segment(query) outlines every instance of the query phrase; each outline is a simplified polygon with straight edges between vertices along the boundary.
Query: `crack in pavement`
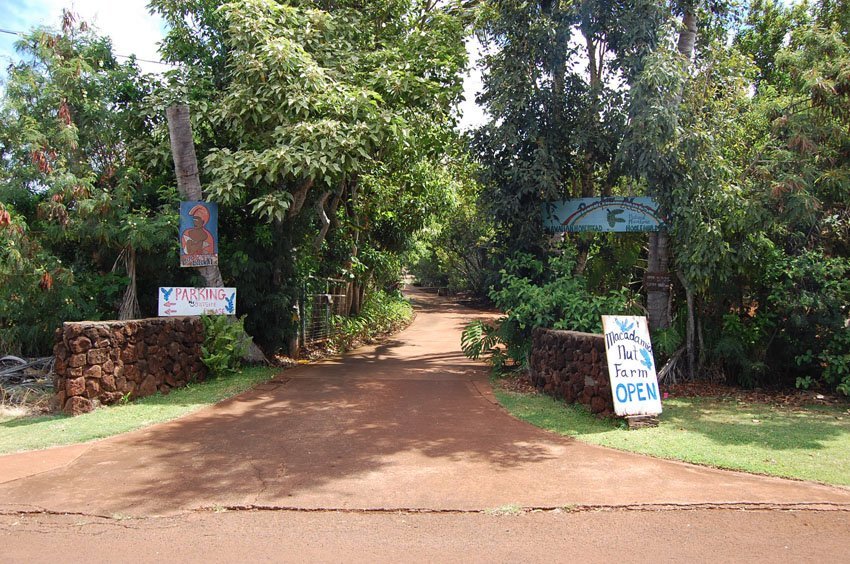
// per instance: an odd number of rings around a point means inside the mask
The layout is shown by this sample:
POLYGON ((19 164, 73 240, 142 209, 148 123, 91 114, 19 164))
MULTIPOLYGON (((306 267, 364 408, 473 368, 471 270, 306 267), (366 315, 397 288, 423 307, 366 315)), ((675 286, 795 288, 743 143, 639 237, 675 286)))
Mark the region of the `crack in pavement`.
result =
MULTIPOLYGON (((530 513, 654 512, 721 511, 770 511, 793 512, 833 512, 850 513, 850 504, 826 502, 820 503, 786 503, 730 502, 726 503, 676 503, 612 505, 600 504, 570 504, 555 506, 506 506, 499 508, 473 509, 444 509, 408 507, 404 508, 385 508, 379 507, 365 508, 329 507, 307 508, 303 507, 254 504, 204 506, 165 516, 139 516, 109 515, 81 512, 69 512, 37 508, 13 510, 0 510, 0 517, 61 516, 70 516, 102 520, 96 523, 82 522, 73 525, 80 526, 106 523, 135 531, 139 529, 126 522, 148 523, 153 521, 170 520, 193 514, 236 512, 327 513, 370 515, 368 514, 400 514, 517 516, 530 513)), ((0 530, 9 530, 7 525, 0 530)))

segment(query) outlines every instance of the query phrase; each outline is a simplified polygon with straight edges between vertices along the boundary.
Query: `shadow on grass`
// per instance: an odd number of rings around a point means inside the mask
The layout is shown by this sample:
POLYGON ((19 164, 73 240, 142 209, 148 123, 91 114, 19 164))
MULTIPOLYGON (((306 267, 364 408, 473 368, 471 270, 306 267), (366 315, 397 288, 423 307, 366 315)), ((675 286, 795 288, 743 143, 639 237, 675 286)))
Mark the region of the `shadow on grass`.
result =
POLYGON ((28 426, 65 419, 71 419, 68 415, 58 414, 56 415, 46 415, 30 417, 21 417, 0 423, 0 428, 8 428, 8 429, 28 426))
MULTIPOLYGON (((712 398, 677 398, 664 402, 659 429, 640 432, 662 435, 679 431, 702 435, 716 444, 741 446, 750 445, 777 451, 789 450, 816 451, 828 448, 826 442, 845 437, 850 444, 850 418, 842 409, 822 406, 792 409, 750 404, 743 406, 712 398)), ((533 424, 556 432, 576 437, 597 435, 625 428, 625 423, 616 419, 598 419, 581 405, 571 405, 542 394, 535 395, 519 394, 501 391, 497 395, 501 403, 516 416, 533 424)))
POLYGON ((167 395, 157 394, 125 403, 102 407, 90 413, 74 417, 61 413, 22 417, 0 422, 0 431, 7 430, 8 434, 0 442, 0 453, 63 445, 105 437, 180 416, 235 395, 275 377, 277 370, 264 367, 250 367, 231 377, 211 378, 174 391, 167 395), (15 437, 13 429, 26 428, 30 429, 30 438, 15 437), (37 433, 44 434, 41 439, 33 439, 37 433), (61 424, 61 433, 55 427, 61 424))
POLYGON ((840 437, 850 437, 850 418, 836 419, 842 413, 840 409, 790 409, 761 405, 740 406, 724 401, 698 398, 692 399, 679 398, 666 407, 662 419, 662 425, 677 427, 689 432, 700 434, 719 444, 728 445, 755 445, 777 451, 788 450, 821 450, 826 448, 825 442, 840 437))

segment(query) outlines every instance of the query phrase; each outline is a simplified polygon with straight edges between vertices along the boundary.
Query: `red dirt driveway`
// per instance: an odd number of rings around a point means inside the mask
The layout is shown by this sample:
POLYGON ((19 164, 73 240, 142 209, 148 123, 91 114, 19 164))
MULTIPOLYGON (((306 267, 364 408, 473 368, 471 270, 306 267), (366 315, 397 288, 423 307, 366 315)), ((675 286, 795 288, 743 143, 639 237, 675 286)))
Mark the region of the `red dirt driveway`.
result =
POLYGON ((769 508, 850 510, 850 490, 710 469, 590 446, 546 432, 514 419, 493 402, 485 368, 464 358, 459 349, 459 333, 476 312, 427 294, 412 293, 419 314, 410 328, 378 346, 363 348, 342 358, 285 371, 272 381, 238 397, 172 422, 92 444, 0 457, 0 513, 42 511, 103 516, 166 516, 202 509, 252 507, 301 510, 481 511, 502 507, 544 508, 595 506, 602 508, 731 507, 756 510, 769 508))

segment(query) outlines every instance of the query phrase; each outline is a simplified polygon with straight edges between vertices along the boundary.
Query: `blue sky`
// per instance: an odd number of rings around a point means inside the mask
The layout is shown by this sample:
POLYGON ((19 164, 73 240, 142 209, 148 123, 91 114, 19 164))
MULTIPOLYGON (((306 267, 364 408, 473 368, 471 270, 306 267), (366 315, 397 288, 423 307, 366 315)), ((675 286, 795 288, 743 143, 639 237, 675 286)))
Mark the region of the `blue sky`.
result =
MULTIPOLYGON (((62 7, 69 8, 83 20, 94 26, 102 34, 110 36, 116 54, 127 55, 134 54, 140 58, 158 60, 157 43, 161 38, 165 27, 159 17, 151 16, 146 8, 147 0, 0 0, 0 28, 12 31, 28 31, 34 27, 43 26, 56 28, 60 26, 62 7)), ((4 69, 11 61, 19 59, 12 46, 18 38, 4 33, 0 33, 0 65, 4 69)), ((154 72, 162 69, 161 65, 147 65, 139 63, 145 71, 154 72)))
MULTIPOLYGON (((27 31, 37 26, 60 27, 62 7, 68 7, 104 35, 108 35, 112 40, 115 53, 121 55, 135 54, 139 59, 158 60, 157 45, 166 30, 160 17, 150 15, 146 7, 148 0, 0 0, 0 29, 12 31, 27 31)), ((461 128, 479 124, 483 118, 480 110, 474 103, 475 92, 481 87, 480 74, 474 70, 465 82, 466 101, 460 107, 461 128)), ((10 63, 19 59, 12 46, 19 38, 5 33, 0 33, 0 77, 5 76, 5 69, 10 63)), ((145 72, 161 72, 165 67, 140 61, 139 65, 145 72)), ((474 60, 478 42, 470 42, 467 47, 474 60)))

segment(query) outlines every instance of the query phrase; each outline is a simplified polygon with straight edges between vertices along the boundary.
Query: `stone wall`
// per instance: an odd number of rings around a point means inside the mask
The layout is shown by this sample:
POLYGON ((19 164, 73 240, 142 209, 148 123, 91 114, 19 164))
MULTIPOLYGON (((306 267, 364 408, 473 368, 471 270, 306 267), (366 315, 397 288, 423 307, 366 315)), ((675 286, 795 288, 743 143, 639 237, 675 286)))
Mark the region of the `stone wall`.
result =
POLYGON ((613 415, 614 411, 605 353, 604 335, 536 328, 533 333, 530 372, 531 381, 540 390, 568 403, 580 403, 589 407, 591 412, 603 416, 613 415))
POLYGON ((199 317, 171 317, 125 321, 64 323, 57 331, 54 352, 56 358, 54 383, 55 387, 54 408, 73 415, 89 412, 101 404, 115 404, 125 397, 138 398, 151 395, 159 391, 166 394, 173 388, 185 386, 189 381, 202 380, 206 375, 206 368, 200 360, 200 347, 205 332, 199 317))

